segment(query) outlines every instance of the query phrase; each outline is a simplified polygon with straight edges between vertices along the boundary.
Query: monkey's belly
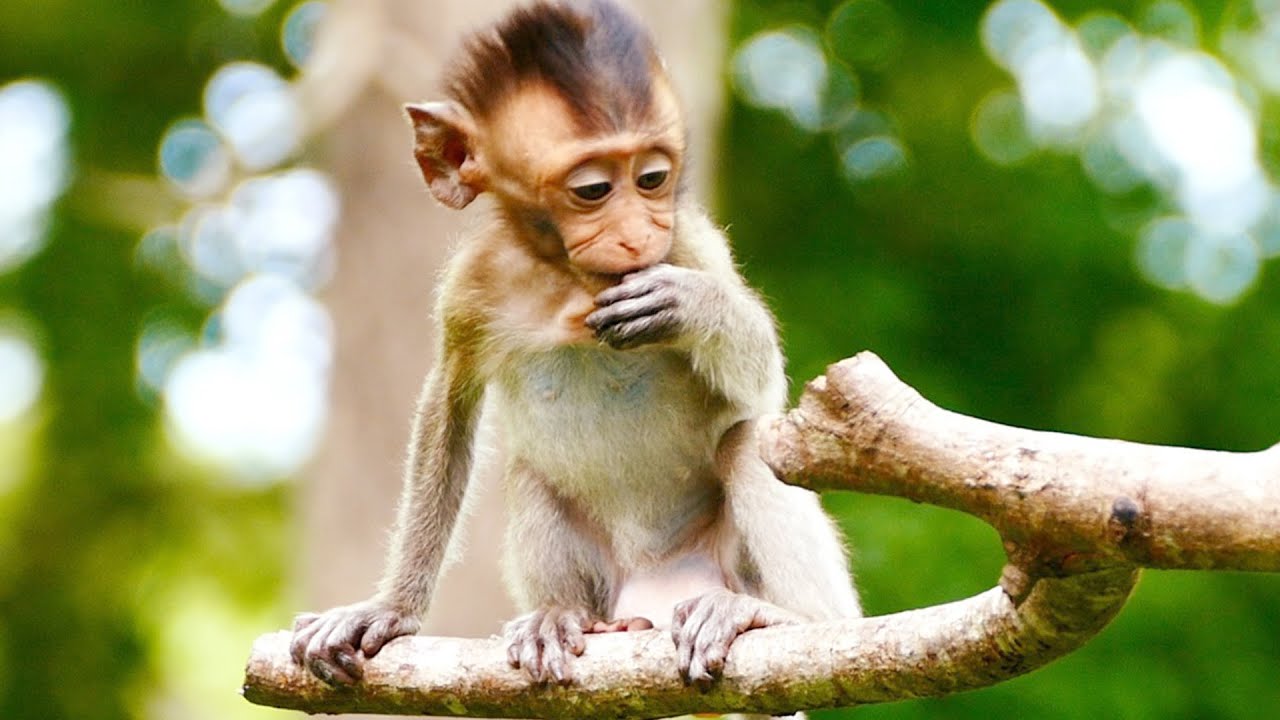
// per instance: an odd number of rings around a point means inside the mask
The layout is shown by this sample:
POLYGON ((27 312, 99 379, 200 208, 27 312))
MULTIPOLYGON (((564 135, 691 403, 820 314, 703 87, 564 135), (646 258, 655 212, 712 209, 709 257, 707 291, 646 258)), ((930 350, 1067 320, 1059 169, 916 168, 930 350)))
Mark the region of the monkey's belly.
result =
POLYGON ((716 445, 732 420, 719 407, 723 404, 693 372, 686 355, 669 349, 615 350, 580 346, 521 356, 504 369, 498 384, 498 401, 503 405, 504 431, 507 449, 568 497, 584 494, 601 503, 641 501, 665 490, 681 495, 708 481, 716 445))
POLYGON ((615 619, 641 617, 649 619, 657 629, 665 629, 670 626, 675 607, 678 603, 701 595, 714 589, 726 587, 724 572, 711 556, 704 552, 695 552, 633 573, 623 579, 608 617, 615 619))

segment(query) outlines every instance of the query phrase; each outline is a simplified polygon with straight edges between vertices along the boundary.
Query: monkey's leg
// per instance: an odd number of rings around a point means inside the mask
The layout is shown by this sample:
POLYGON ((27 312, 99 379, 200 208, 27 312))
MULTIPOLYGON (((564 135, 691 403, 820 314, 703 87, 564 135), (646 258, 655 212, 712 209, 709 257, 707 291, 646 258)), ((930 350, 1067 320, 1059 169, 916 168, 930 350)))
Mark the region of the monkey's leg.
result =
POLYGON ((672 629, 679 656, 679 671, 688 682, 705 686, 722 672, 729 649, 737 636, 752 629, 822 619, 860 616, 860 609, 838 533, 812 493, 780 482, 757 454, 753 423, 743 422, 728 431, 717 450, 717 471, 725 489, 727 522, 736 536, 739 563, 749 569, 748 594, 716 589, 677 605, 672 629))
POLYGON ((755 571, 756 578, 749 592, 771 603, 799 614, 807 621, 859 617, 863 614, 849 569, 844 543, 834 523, 823 510, 816 493, 780 482, 758 454, 754 423, 744 422, 733 427, 725 435, 717 451, 717 467, 725 487, 728 519, 738 534, 743 558, 755 571))
POLYGON ((555 681, 563 685, 571 682, 570 658, 585 651, 585 635, 598 625, 607 626, 604 617, 608 579, 605 554, 594 534, 585 529, 575 510, 551 492, 542 476, 518 463, 508 470, 510 517, 505 552, 505 576, 518 606, 529 611, 504 625, 504 636, 508 643, 508 661, 513 667, 524 668, 535 682, 555 681))

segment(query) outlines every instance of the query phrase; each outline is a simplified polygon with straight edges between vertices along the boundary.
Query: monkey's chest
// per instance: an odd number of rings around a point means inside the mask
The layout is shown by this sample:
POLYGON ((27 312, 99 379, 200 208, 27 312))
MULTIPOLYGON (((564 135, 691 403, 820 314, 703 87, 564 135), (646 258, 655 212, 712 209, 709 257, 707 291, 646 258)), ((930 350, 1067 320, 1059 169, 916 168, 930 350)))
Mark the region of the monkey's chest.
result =
POLYGON ((680 482, 682 477, 707 471, 725 422, 717 417, 717 400, 692 370, 686 355, 666 348, 623 351, 590 347, 563 347, 548 352, 528 354, 514 359, 499 377, 498 398, 504 406, 504 431, 509 449, 547 476, 547 480, 568 490, 582 483, 592 484, 598 493, 601 482, 621 488, 658 481, 680 482))

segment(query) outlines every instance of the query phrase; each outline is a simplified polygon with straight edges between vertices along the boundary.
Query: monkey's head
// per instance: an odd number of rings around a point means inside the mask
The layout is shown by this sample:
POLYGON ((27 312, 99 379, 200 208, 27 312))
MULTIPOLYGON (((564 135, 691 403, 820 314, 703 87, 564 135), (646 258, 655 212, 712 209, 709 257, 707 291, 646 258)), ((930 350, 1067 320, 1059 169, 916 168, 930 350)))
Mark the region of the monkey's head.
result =
POLYGON ((405 106, 415 132, 415 157, 433 197, 450 208, 463 208, 482 192, 490 192, 536 250, 544 255, 564 255, 577 270, 598 275, 622 275, 662 262, 670 250, 686 135, 677 101, 652 42, 642 25, 607 0, 587 3, 539 2, 514 11, 492 28, 472 36, 446 72, 447 100, 405 106))

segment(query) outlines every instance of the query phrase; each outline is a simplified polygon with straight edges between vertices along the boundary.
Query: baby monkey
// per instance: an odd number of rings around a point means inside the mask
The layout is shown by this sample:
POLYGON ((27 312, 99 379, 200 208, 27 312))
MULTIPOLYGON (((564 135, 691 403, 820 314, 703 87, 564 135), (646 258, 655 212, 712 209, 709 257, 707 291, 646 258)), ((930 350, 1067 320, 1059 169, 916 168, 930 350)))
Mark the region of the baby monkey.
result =
POLYGON ((733 639, 754 627, 860 615, 840 536, 812 493, 779 482, 756 453, 752 419, 784 407, 787 385, 772 316, 736 270, 726 239, 682 187, 686 131, 670 80, 645 28, 610 1, 533 2, 469 38, 446 74, 447 100, 406 106, 415 135, 414 155, 432 196, 457 210, 487 192, 494 202, 493 219, 455 250, 437 298, 440 351, 420 397, 385 575, 372 599, 296 619, 292 657, 326 682, 345 685, 361 678, 361 663, 397 636, 414 634, 430 601, 467 486, 481 401, 504 437, 510 522, 505 537, 505 578, 523 614, 505 625, 508 660, 539 682, 569 683, 587 634, 667 626, 678 649, 679 672, 686 681, 704 686, 721 673, 733 639))

